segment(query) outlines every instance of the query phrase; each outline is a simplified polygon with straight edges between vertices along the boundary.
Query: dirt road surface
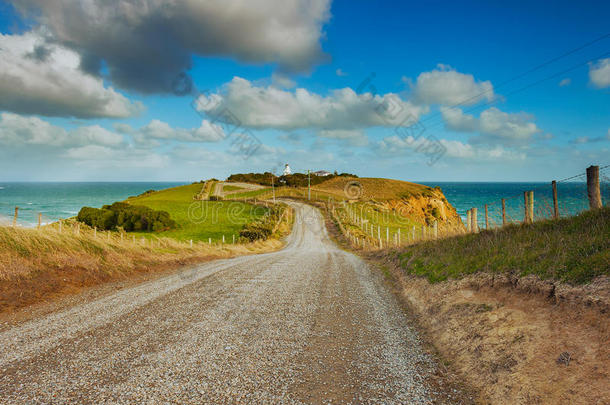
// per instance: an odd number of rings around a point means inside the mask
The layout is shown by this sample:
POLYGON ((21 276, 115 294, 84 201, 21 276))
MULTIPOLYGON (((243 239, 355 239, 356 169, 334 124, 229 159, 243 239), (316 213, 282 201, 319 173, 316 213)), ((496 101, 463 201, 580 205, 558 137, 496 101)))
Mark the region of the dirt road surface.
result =
POLYGON ((434 360, 424 350, 396 300, 376 274, 359 258, 336 247, 329 239, 320 212, 309 206, 293 203, 296 209, 295 226, 285 249, 278 252, 206 263, 16 325, 0 324, 0 403, 396 403, 417 404, 453 402, 447 397, 440 401, 426 378, 435 370, 434 360))

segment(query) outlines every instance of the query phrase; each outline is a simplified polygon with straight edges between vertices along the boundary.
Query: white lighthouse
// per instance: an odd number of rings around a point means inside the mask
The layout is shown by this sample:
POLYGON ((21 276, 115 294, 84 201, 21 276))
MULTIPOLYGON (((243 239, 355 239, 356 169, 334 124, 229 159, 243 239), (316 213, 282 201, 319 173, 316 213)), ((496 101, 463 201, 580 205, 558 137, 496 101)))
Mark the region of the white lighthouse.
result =
POLYGON ((292 173, 291 169, 288 163, 286 163, 285 166, 283 173, 284 176, 289 175, 293 174, 292 173))

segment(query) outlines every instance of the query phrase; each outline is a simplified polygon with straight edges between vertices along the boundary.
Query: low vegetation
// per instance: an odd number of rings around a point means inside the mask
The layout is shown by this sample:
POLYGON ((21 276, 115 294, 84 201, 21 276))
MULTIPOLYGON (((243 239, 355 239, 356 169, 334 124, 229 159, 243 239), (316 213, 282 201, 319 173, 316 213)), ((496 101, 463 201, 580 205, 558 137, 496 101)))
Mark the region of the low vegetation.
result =
MULTIPOLYGON (((147 273, 211 259, 264 252, 280 248, 282 244, 276 239, 243 244, 197 243, 190 244, 169 238, 142 239, 114 232, 95 232, 84 224, 77 228, 75 223, 65 221, 61 233, 57 223, 38 229, 0 227, 0 312, 28 305, 53 296, 74 293, 82 288, 114 280, 122 280, 140 273, 147 273)), ((288 232, 288 225, 284 223, 282 227, 283 232, 288 232)))
MULTIPOLYGON (((197 201, 193 198, 200 192, 203 185, 199 183, 166 189, 143 196, 127 199, 128 204, 143 206, 153 209, 167 212, 177 225, 175 228, 155 233, 155 237, 168 237, 183 241, 202 241, 207 242, 209 237, 214 241, 222 240, 223 235, 231 241, 233 236, 238 237, 242 228, 247 224, 258 220, 267 214, 268 208, 235 201, 222 201, 218 198, 213 201, 197 201)), ((140 236, 149 237, 154 236, 143 232, 140 236)))
MULTIPOLYGON (((82 207, 77 217, 77 220, 91 227, 95 227, 101 230, 116 230, 120 228, 128 232, 135 231, 153 231, 158 232, 176 228, 176 222, 170 218, 170 214, 166 211, 156 210, 140 205, 133 205, 120 202, 116 202, 111 205, 104 205, 102 208, 82 207)), ((152 193, 148 193, 144 195, 149 195, 152 193)))
POLYGON ((357 176, 349 173, 333 174, 326 176, 317 176, 313 174, 309 176, 305 173, 296 173, 288 175, 277 176, 269 172, 257 173, 235 174, 230 175, 227 179, 228 182, 241 182, 259 184, 265 186, 271 186, 273 178, 273 184, 278 186, 299 187, 308 187, 308 182, 313 186, 338 177, 347 177, 356 178, 357 176))
POLYGON ((549 220, 537 222, 531 225, 511 225, 498 230, 487 231, 413 245, 397 252, 401 266, 407 273, 425 277, 431 282, 441 281, 451 278, 458 278, 477 272, 499 273, 508 272, 523 276, 532 274, 544 279, 550 279, 575 284, 586 283, 601 275, 610 276, 610 208, 604 208, 599 210, 589 211, 575 217, 557 220, 549 220))
POLYGON ((266 240, 273 235, 273 234, 277 229, 277 225, 281 220, 287 209, 285 205, 272 206, 266 215, 254 222, 247 224, 240 232, 240 237, 251 242, 258 240, 266 240))

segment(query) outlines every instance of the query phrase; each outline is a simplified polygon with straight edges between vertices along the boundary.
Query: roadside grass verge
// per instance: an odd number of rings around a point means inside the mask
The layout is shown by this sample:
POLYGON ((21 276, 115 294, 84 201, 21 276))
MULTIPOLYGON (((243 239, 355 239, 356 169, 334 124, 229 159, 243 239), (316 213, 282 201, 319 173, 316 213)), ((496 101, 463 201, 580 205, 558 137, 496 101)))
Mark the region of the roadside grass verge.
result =
POLYGON ((557 220, 540 221, 530 225, 510 225, 500 229, 421 243, 396 251, 402 269, 409 274, 425 277, 431 282, 443 281, 452 278, 460 278, 477 272, 498 273, 515 273, 521 276, 536 275, 542 279, 556 280, 573 284, 581 284, 589 282, 598 276, 610 275, 610 207, 586 212, 574 217, 557 220))
POLYGON ((50 298, 77 292, 83 288, 115 280, 126 279, 140 273, 147 273, 215 259, 267 252, 279 249, 283 245, 279 238, 289 232, 291 223, 288 214, 279 225, 269 239, 245 243, 227 244, 201 242, 187 243, 168 237, 158 237, 158 233, 150 234, 148 239, 133 238, 133 233, 96 232, 81 223, 78 234, 70 221, 65 221, 61 233, 56 223, 39 229, 0 227, 0 312, 21 307, 50 298))
POLYGON ((192 198, 201 191, 201 184, 193 184, 168 189, 137 197, 130 198, 126 201, 134 205, 142 205, 157 210, 167 211, 172 219, 177 222, 178 228, 162 232, 151 233, 147 232, 133 233, 138 237, 152 238, 159 237, 173 238, 182 241, 202 241, 207 242, 209 237, 214 241, 221 241, 223 234, 228 242, 232 239, 233 234, 238 239, 240 230, 247 224, 258 220, 268 212, 268 208, 240 202, 224 201, 196 201, 192 198))

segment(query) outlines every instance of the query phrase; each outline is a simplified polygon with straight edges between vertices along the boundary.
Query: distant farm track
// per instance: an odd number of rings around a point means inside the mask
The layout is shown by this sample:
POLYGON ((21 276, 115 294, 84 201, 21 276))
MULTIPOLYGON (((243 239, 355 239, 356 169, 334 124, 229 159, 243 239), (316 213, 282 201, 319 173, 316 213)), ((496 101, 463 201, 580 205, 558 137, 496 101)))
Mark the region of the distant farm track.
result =
POLYGON ((135 403, 321 403, 430 403, 435 394, 425 378, 436 368, 433 361, 421 348, 417 336, 407 323, 395 299, 361 259, 339 249, 329 240, 320 213, 311 207, 291 202, 296 210, 295 226, 286 248, 279 252, 212 262, 189 268, 163 278, 126 289, 105 297, 11 327, 0 328, 0 403, 135 403))

